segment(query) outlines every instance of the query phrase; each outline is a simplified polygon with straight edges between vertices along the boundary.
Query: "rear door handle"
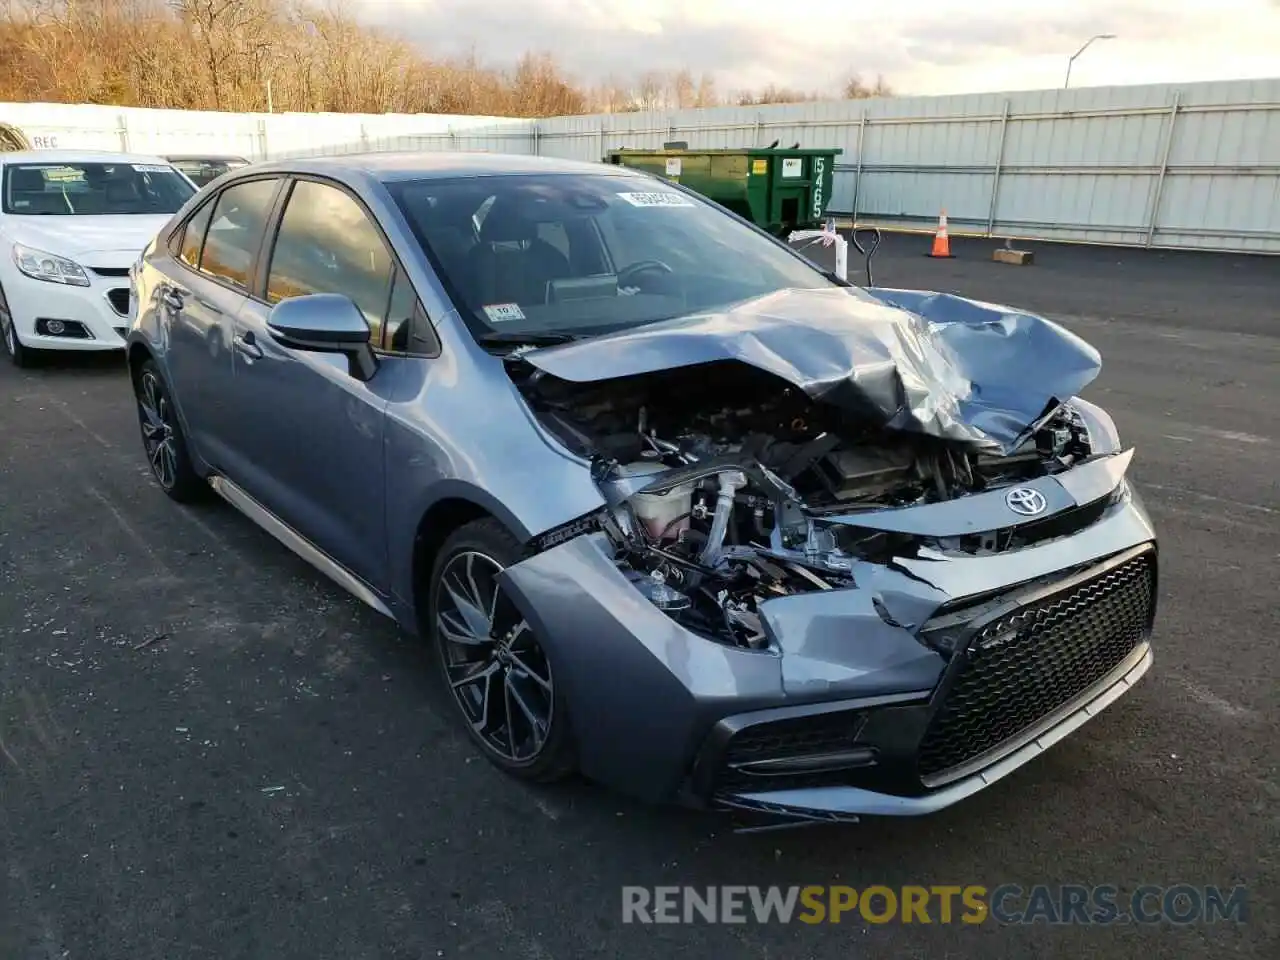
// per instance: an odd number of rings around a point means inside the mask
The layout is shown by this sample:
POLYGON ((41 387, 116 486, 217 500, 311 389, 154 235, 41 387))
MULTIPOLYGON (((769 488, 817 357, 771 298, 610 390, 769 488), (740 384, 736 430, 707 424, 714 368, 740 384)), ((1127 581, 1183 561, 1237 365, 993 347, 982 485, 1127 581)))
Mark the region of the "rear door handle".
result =
POLYGON ((247 331, 246 333, 235 336, 233 342, 236 349, 242 354, 251 359, 261 359, 264 355, 262 348, 257 345, 255 336, 252 331, 247 331))

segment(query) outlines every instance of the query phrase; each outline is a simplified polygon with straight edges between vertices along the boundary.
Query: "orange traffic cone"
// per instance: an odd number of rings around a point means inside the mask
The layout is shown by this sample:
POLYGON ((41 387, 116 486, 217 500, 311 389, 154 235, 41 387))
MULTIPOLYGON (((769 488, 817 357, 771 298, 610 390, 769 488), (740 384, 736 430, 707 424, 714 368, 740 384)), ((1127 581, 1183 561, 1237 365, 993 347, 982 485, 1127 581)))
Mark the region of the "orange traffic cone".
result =
POLYGON ((928 256, 932 258, 953 258, 950 249, 946 213, 944 208, 940 214, 938 227, 936 231, 931 252, 928 256))

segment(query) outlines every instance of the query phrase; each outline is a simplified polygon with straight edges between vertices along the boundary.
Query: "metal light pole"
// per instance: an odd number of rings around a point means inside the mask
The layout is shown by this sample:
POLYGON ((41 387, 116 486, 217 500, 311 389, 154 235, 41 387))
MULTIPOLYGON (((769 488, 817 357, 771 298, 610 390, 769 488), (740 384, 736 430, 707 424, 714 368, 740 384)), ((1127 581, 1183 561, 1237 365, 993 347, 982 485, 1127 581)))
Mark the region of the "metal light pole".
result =
POLYGON ((1078 51, 1069 58, 1064 85, 1064 90, 1069 86, 1072 67, 1075 60, 1089 48, 1095 41, 1104 40, 1115 39, 1117 35, 1109 34, 1101 34, 1092 37, 1082 45, 1078 51))

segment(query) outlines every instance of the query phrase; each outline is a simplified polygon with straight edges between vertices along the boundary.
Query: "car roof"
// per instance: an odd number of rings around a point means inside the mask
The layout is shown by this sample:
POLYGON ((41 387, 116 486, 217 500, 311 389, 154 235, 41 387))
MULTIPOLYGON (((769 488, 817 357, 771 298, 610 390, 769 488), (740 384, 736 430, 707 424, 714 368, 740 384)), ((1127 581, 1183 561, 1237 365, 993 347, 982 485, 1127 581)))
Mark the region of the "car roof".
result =
POLYGON ((52 149, 11 152, 0 152, 0 165, 11 164, 36 163, 132 163, 169 164, 163 157, 153 155, 91 150, 52 149))
POLYGON ((253 173, 291 172, 333 176, 338 178, 363 175, 382 182, 503 175, 563 174, 624 176, 639 179, 649 179, 648 175, 623 167, 556 158, 493 153, 451 152, 384 152, 300 158, 253 164, 253 173))

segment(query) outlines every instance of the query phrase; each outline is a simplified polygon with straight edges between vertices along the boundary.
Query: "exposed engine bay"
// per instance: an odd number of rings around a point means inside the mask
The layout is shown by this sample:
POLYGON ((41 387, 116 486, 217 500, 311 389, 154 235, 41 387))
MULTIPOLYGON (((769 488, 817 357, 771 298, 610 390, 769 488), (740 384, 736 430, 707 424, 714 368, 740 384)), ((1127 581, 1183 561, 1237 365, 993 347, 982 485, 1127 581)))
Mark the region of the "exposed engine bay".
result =
POLYGON ((692 630, 725 643, 757 649, 767 644, 757 613, 759 604, 774 597, 851 585, 855 561, 882 558, 895 547, 891 535, 823 518, 951 500, 1066 470, 1091 456, 1087 428, 1068 405, 1058 406, 1032 425, 1024 442, 1004 457, 938 437, 871 426, 854 411, 814 400, 784 380, 747 364, 723 361, 589 383, 574 383, 525 367, 514 379, 538 418, 569 449, 592 462, 594 476, 612 509, 608 526, 624 572, 650 601, 692 630))

